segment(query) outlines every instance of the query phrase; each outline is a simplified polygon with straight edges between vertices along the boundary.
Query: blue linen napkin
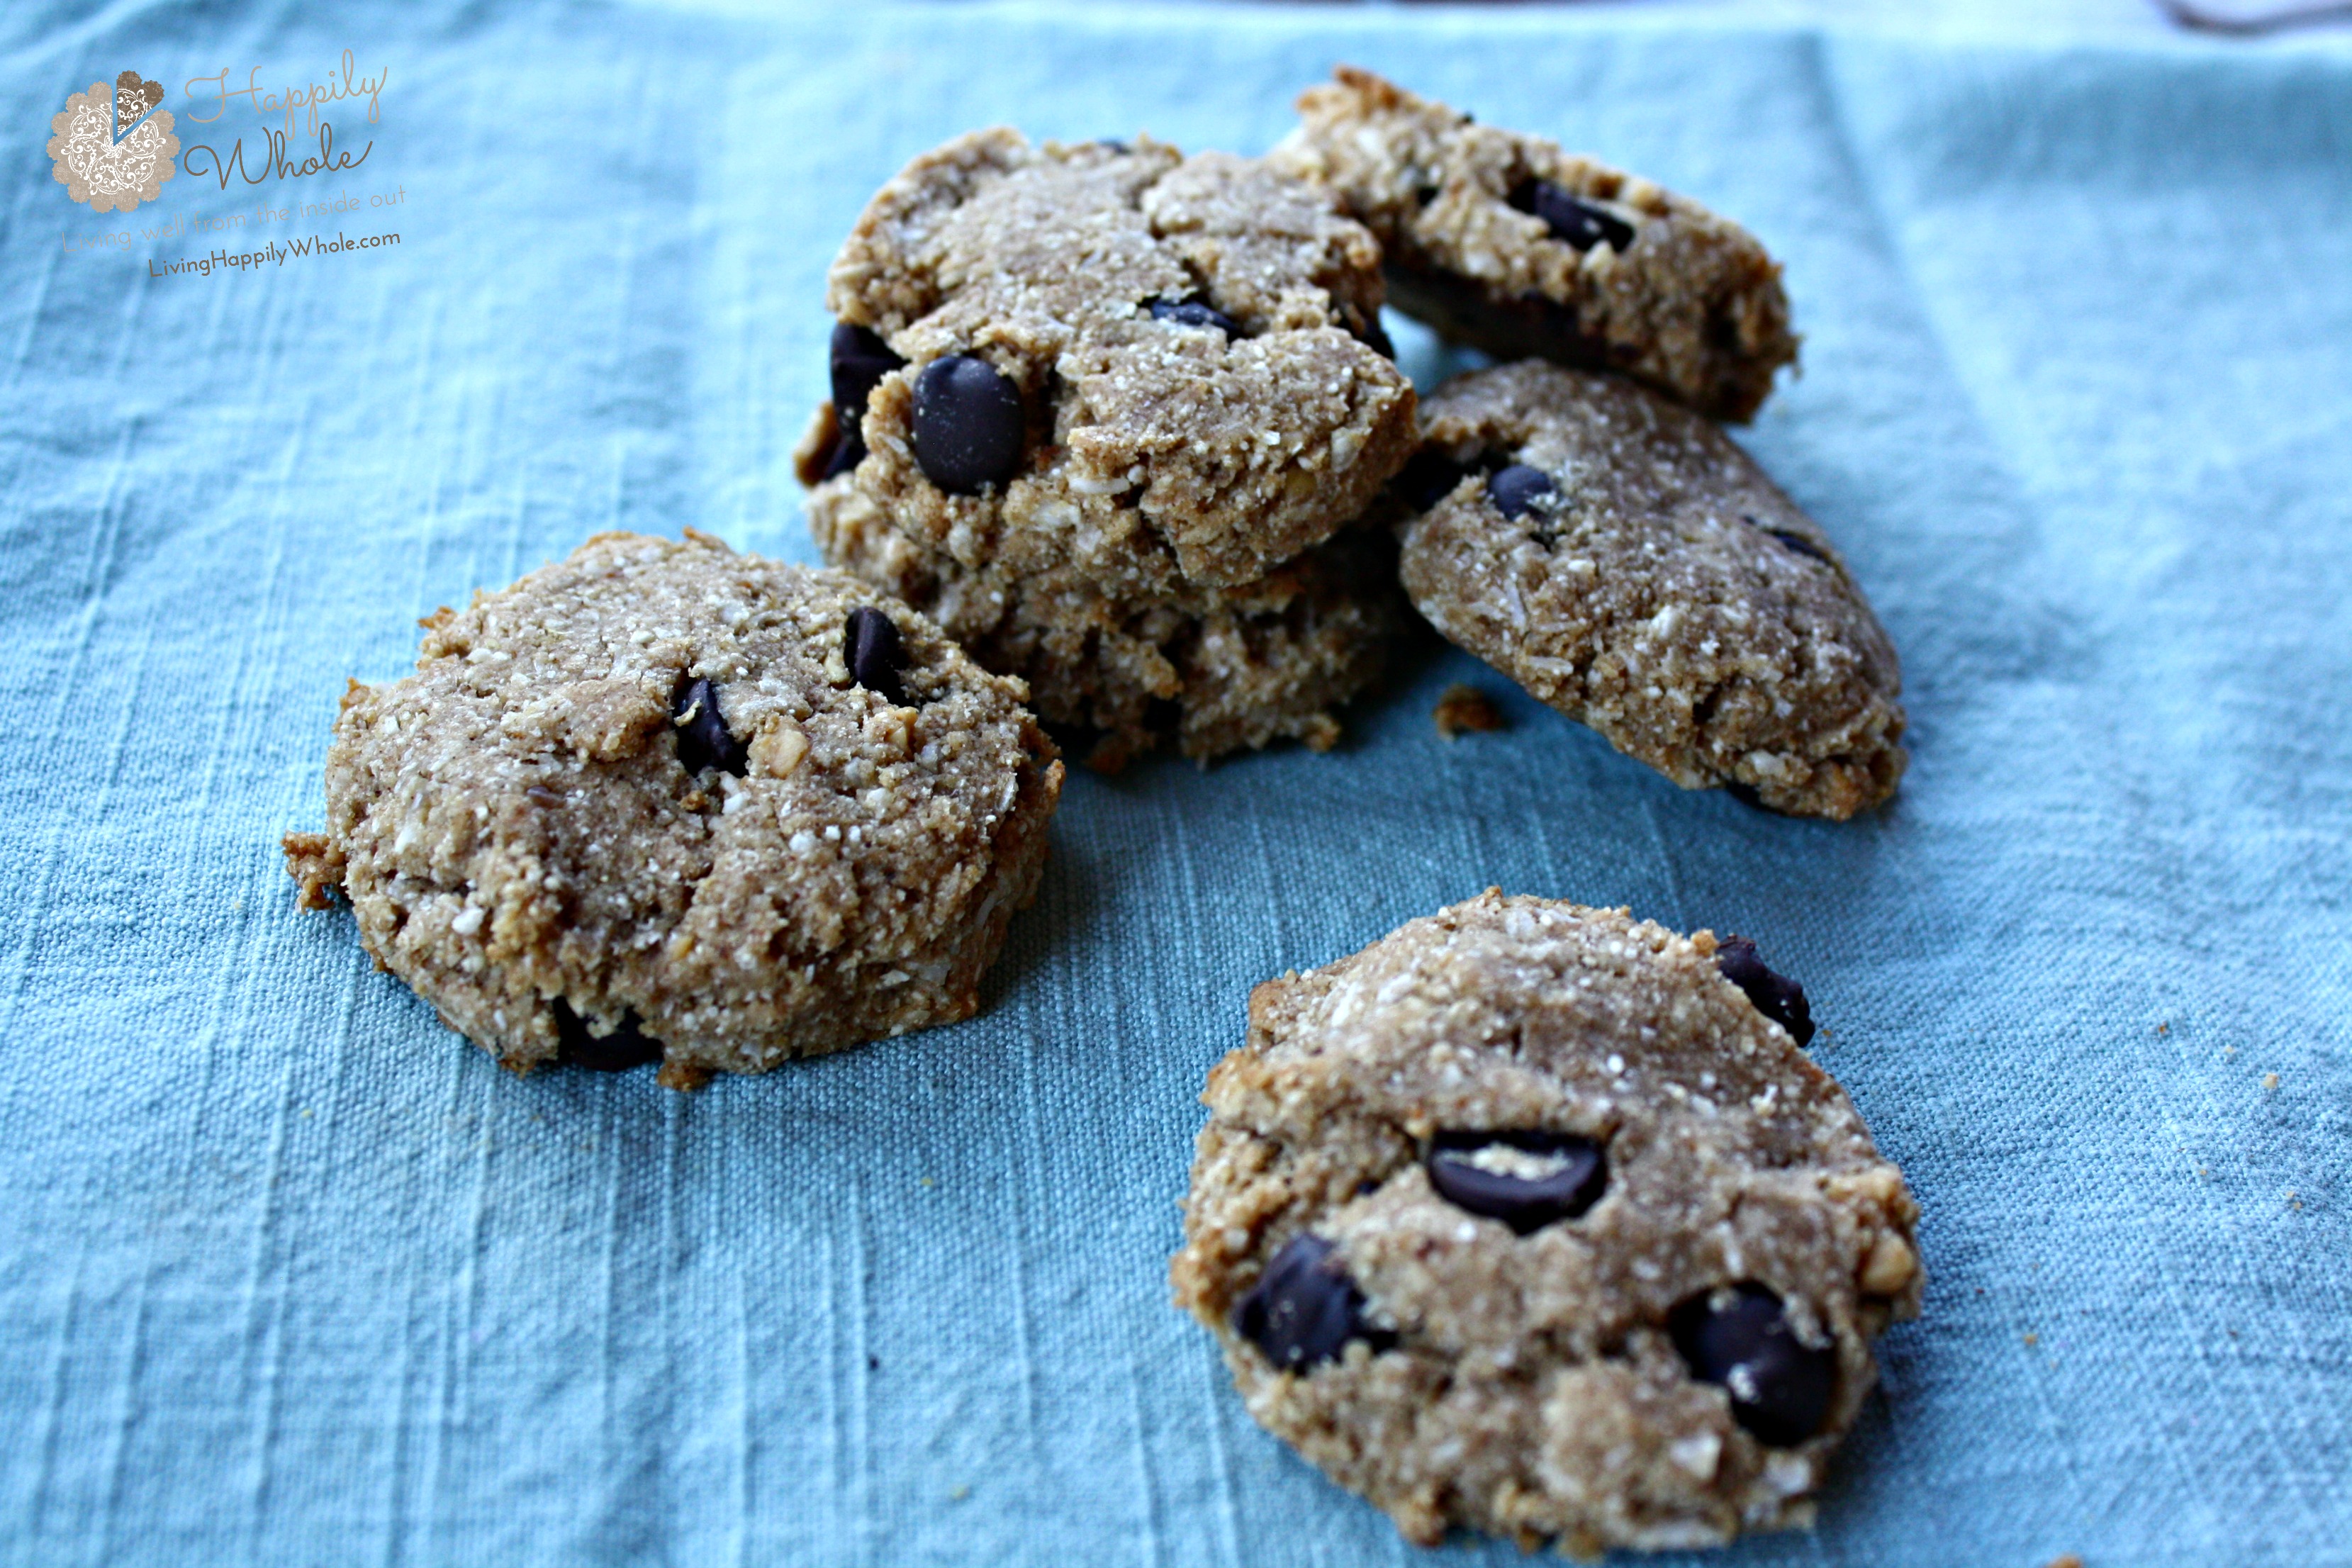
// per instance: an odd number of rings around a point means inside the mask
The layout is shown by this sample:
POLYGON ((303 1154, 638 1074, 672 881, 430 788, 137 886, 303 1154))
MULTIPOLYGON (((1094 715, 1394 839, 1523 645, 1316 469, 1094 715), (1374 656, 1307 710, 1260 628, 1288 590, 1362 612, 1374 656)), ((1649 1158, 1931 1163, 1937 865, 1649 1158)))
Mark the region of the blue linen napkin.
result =
MULTIPOLYGON (((0 244, 0 689, 13 735, 0 765, 0 1561, 16 1563, 1347 1563, 1431 1560, 1254 1426, 1164 1283, 1205 1069, 1241 1037, 1246 988, 1494 884, 1757 937, 1828 1025, 1818 1047, 1922 1199, 1927 1315, 1882 1342, 1885 1378, 1837 1467, 1816 1533, 1743 1542, 1723 1564, 2352 1563, 2352 1203, 2347 899, 2352 825, 2352 57, 2338 44, 2042 48, 1611 13, 882 5, 756 14, 587 5, 219 5, 16 6, 0 25, 0 138, 11 180, 0 244), (1017 923, 980 1019, 682 1098, 637 1075, 508 1078, 361 954, 348 914, 297 916, 275 839, 320 819, 320 767, 341 682, 405 670, 422 615, 562 554, 595 529, 712 530, 741 547, 812 560, 787 455, 824 384, 824 266, 868 193, 912 153, 977 124, 1260 150, 1286 129, 1290 97, 1341 58, 1650 174, 1746 222, 1786 261, 1805 364, 1741 438, 1840 542, 1905 655, 1915 763, 1889 809, 1845 826, 1778 819, 1668 784, 1459 654, 1424 649, 1353 716, 1344 748, 1072 779, 1041 901, 1017 923), (126 67, 163 83, 187 166, 131 212, 91 213, 50 177, 50 117, 126 67), (1443 742, 1429 710, 1457 679, 1496 695, 1511 730, 1443 742), (317 148, 314 109, 358 165, 278 175, 317 148)), ((1466 1543, 1445 1561, 1517 1562, 1507 1545, 1466 1543)), ((1417 374, 1450 363, 1406 332, 1417 374)))

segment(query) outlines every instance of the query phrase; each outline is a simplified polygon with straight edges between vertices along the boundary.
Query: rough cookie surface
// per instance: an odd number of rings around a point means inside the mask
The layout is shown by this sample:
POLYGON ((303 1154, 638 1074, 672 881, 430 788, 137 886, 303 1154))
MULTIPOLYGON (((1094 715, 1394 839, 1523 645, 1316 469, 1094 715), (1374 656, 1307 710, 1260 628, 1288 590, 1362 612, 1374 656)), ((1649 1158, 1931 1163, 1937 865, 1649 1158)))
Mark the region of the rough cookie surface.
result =
POLYGON ((1034 146, 1012 130, 971 132, 916 159, 873 198, 830 270, 828 305, 844 322, 876 331, 906 365, 887 374, 863 410, 836 410, 839 420, 864 419, 860 483, 919 531, 1038 527, 1112 534, 1140 526, 1165 541, 1187 580, 1209 587, 1249 583, 1354 521, 1412 449, 1412 384, 1379 349, 1380 247, 1324 191, 1225 153, 1184 156, 1158 142, 1034 146), (914 385, 931 361, 974 354, 1017 387, 1028 427, 1012 477, 972 494, 951 494, 927 479, 911 426, 914 385), (1154 307, 1204 306, 1223 326, 1155 315, 1154 307))
POLYGON ((1267 156, 1269 163, 1331 186, 1383 245, 1394 304, 1447 334, 1507 361, 1536 354, 1576 365, 1620 370, 1718 418, 1746 420, 1769 395, 1776 371, 1798 355, 1779 267, 1749 233, 1690 200, 1539 139, 1487 126, 1358 68, 1340 67, 1336 82, 1311 89, 1298 100, 1304 125, 1267 156), (1579 232, 1565 237, 1540 215, 1540 184, 1569 202, 1579 232), (1614 241, 1598 236, 1612 225, 1622 226, 1614 241))
POLYGON ((1444 492, 1402 528, 1402 577, 1416 606, 1449 638, 1512 676, 1528 690, 1685 787, 1742 785, 1773 810, 1844 819, 1889 797, 1905 769, 1899 664, 1893 647, 1826 536, 1713 424, 1622 380, 1528 362, 1461 375, 1434 391, 1423 408, 1423 465, 1444 492), (1504 465, 1526 465, 1555 488, 1509 517, 1493 492, 1504 465))
MULTIPOLYGON (((1211 590, 1184 579, 1167 545, 1129 510, 1097 525, 1072 513, 1034 512, 1020 523, 999 512, 960 519, 929 507, 899 505, 901 476, 887 469, 824 480, 808 499, 809 527, 824 556, 932 616, 985 667, 1025 678, 1044 718, 1099 733, 1088 761, 1113 770, 1133 754, 1170 742, 1198 761, 1291 737, 1320 751, 1335 743, 1341 731, 1330 710, 1371 682, 1412 616, 1396 583, 1394 544, 1376 530, 1352 529, 1244 585, 1211 590)), ((874 395, 877 410, 906 393, 887 384, 874 395)), ((822 448, 826 422, 821 418, 803 461, 822 448)))
POLYGON ((352 683, 328 753, 326 833, 289 835, 289 868, 315 909, 338 887, 354 906, 363 946, 461 1030, 519 1072, 556 1058, 568 1030, 602 1038, 635 1028, 660 1047, 663 1081, 677 1088, 969 1016, 1013 911, 1034 898, 1064 770, 1014 681, 984 673, 929 621, 843 574, 772 563, 690 532, 684 542, 609 532, 508 588, 431 618, 415 674, 375 687, 352 683), (856 682, 845 661, 845 626, 865 605, 895 625, 903 706, 856 682), (697 679, 712 682, 731 772, 686 738, 699 708, 673 710, 697 679))
POLYGON ((1590 1555, 1611 1546, 1679 1548, 1807 1521, 1825 1462, 1876 1376, 1869 1341, 1919 1303, 1915 1203, 1842 1090, 1718 972, 1711 933, 1684 937, 1617 911, 1490 892, 1398 930, 1354 956, 1254 989, 1247 1044, 1213 1068, 1172 1278, 1178 1300, 1216 1335, 1252 1416, 1425 1544, 1457 1524, 1590 1555), (1675 1338, 1680 1316, 1737 1286, 1765 1287, 1780 1298, 1787 1330, 1818 1359, 1828 1390, 1811 1436, 1768 1447, 1738 1414, 1730 1388, 1698 1377, 1675 1338), (1442 1196, 1431 1174, 1445 1137, 1502 1131, 1576 1135, 1605 1152, 1605 1186, 1580 1215, 1519 1231, 1442 1196), (1234 1320, 1286 1246, 1305 1235, 1354 1283, 1360 1322, 1339 1354, 1282 1371, 1234 1320))

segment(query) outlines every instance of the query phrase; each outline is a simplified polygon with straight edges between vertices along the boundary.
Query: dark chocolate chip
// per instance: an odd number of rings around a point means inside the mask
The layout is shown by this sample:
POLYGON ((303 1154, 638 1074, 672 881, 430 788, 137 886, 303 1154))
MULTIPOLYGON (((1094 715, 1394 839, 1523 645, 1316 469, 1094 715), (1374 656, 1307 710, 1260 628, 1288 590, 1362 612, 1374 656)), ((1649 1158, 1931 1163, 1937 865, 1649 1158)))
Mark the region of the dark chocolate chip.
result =
POLYGON ((625 1011, 621 1025, 608 1035, 597 1036, 563 998, 558 997, 551 1004, 559 1035, 559 1062, 599 1072, 618 1072, 661 1060, 663 1050, 661 1044, 642 1033, 641 1021, 633 1010, 625 1011))
POLYGON ((868 328, 838 322, 832 332, 829 353, 832 396, 836 414, 845 425, 853 426, 864 412, 872 391, 887 374, 907 363, 877 334, 868 328))
POLYGON ((1196 298, 1177 301, 1156 299, 1148 304, 1149 312, 1154 320, 1172 322, 1184 327, 1218 330, 1233 339, 1244 336, 1242 329, 1234 320, 1196 298))
POLYGON ((1517 520, 1540 502, 1557 495, 1557 486, 1549 475, 1531 466, 1515 463, 1499 469, 1487 479, 1487 489, 1490 498, 1506 518, 1517 520))
POLYGON ((1604 241, 1621 255, 1632 246, 1635 233, 1632 226, 1602 207, 1575 196, 1553 182, 1530 179, 1511 192, 1507 205, 1541 218, 1555 237, 1583 252, 1604 241))
POLYGON ((1393 1336, 1368 1325, 1361 1317, 1366 1299, 1346 1273, 1332 1242, 1302 1232, 1281 1248, 1255 1285, 1234 1306, 1232 1321, 1235 1331, 1259 1348, 1278 1370, 1303 1371, 1339 1356, 1349 1339, 1365 1340, 1376 1352, 1393 1343, 1393 1336))
POLYGON ((1806 537, 1792 531, 1768 527, 1752 515, 1741 514, 1742 521, 1765 532, 1789 549, 1804 556, 1827 563, 1831 558, 1821 547, 1806 537))
POLYGON ((1772 1447, 1791 1447, 1817 1434, 1829 1413, 1836 1378, 1835 1350, 1804 1345, 1789 1328, 1780 1297, 1761 1285, 1747 1282, 1727 1289, 1706 1292, 1683 1302, 1669 1317, 1669 1331, 1677 1350, 1696 1379, 1726 1387, 1731 1395, 1733 1418, 1760 1442, 1772 1447))
POLYGON ((1363 329, 1353 335, 1383 357, 1394 361, 1396 350, 1376 312, 1368 317, 1363 329))
POLYGON ((1718 971, 1747 995, 1753 1005, 1767 1017, 1780 1025, 1801 1047, 1809 1044, 1816 1030, 1801 984, 1777 973, 1763 963, 1753 941, 1734 935, 1718 943, 1717 958, 1718 971))
POLYGON ((900 636, 894 623, 884 612, 869 606, 861 606, 848 616, 844 633, 844 659, 855 681, 896 706, 906 705, 900 676, 904 655, 900 636))
POLYGON ((1435 184, 1422 184, 1415 187, 1414 197, 1416 205, 1425 207, 1436 199, 1441 193, 1441 187, 1435 184))
POLYGON ((1097 139, 1096 144, 1115 153, 1124 154, 1129 151, 1129 143, 1119 139, 1105 137, 1097 139))
POLYGON ((1470 470, 1440 450, 1432 448, 1421 451, 1409 460, 1395 481, 1400 492, 1416 511, 1425 511, 1452 493, 1470 470))
POLYGON ((740 776, 746 772, 749 749, 730 731, 719 710, 719 689, 706 678, 698 678, 683 682, 673 698, 672 715, 677 758, 689 775, 712 767, 740 776))
POLYGON ((1444 1199, 1471 1213, 1497 1219, 1522 1237, 1560 1220, 1576 1218, 1589 1210, 1605 1192, 1608 1173, 1605 1153, 1600 1143, 1575 1135, 1540 1131, 1442 1131, 1433 1140, 1425 1165, 1433 1186, 1444 1199), (1559 1160, 1558 1168, 1545 1176, 1528 1178, 1489 1170, 1471 1162, 1477 1151, 1498 1146, 1559 1160))
POLYGON ((860 424, 871 393, 884 376, 905 363, 878 334, 866 328, 843 322, 834 328, 829 353, 832 397, 839 435, 824 477, 828 479, 856 466, 866 454, 860 424))
POLYGON ((860 428, 846 425, 838 426, 834 447, 823 471, 820 482, 831 479, 855 468, 867 454, 860 428))
POLYGON ((982 358, 960 353, 932 361, 916 378, 911 440, 918 463, 933 484, 950 494, 970 495, 1009 479, 1020 467, 1025 434, 1025 417, 1020 394, 1013 382, 982 358))

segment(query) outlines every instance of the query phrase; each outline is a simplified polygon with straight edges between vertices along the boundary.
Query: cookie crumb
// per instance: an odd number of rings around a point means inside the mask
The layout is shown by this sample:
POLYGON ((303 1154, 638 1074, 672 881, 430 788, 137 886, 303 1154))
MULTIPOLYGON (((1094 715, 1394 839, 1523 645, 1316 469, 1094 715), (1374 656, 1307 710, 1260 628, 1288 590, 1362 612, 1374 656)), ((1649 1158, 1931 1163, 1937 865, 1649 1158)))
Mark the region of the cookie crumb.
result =
POLYGON ((2279 1088, 2281 1079, 2276 1072, 2268 1072, 2263 1078, 2261 1081, 2263 1089, 2267 1091, 2275 1090, 2279 1088))
POLYGON ((968 1485, 958 1485, 950 1489, 947 1495, 950 1501, 961 1502, 970 1496, 971 1489, 968 1485))
POLYGON ((2160 1036, 2168 1034, 2168 1022, 2160 1022, 2156 1027, 2156 1033, 2160 1036))
POLYGON ((2046 1568, 2084 1568, 2084 1562, 2078 1555, 2072 1553, 2065 1553, 2054 1559, 2048 1564, 2046 1568))
POLYGON ((2029 1331, 2022 1334, 2023 1343, 2029 1347, 2038 1346, 2038 1334, 2029 1331))
POLYGON ((1440 736, 1450 742, 1466 731, 1493 732, 1507 729, 1507 720, 1487 696, 1465 683, 1454 683, 1443 693, 1432 713, 1440 736))

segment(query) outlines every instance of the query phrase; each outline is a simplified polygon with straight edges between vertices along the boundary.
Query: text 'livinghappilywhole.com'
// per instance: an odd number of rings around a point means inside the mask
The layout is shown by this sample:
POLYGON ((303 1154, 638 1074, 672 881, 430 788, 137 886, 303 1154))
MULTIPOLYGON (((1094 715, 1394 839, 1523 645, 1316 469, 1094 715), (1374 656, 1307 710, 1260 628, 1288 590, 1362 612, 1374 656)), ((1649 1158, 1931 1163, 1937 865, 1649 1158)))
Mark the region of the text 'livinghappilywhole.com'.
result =
POLYGON ((156 278, 187 275, 208 277, 215 270, 248 271, 269 266, 282 267, 289 260, 324 258, 354 250, 400 245, 400 236, 397 232, 352 238, 340 233, 332 240, 312 237, 270 243, 261 249, 232 253, 218 249, 205 256, 160 262, 151 258, 148 265, 149 276, 156 278))

